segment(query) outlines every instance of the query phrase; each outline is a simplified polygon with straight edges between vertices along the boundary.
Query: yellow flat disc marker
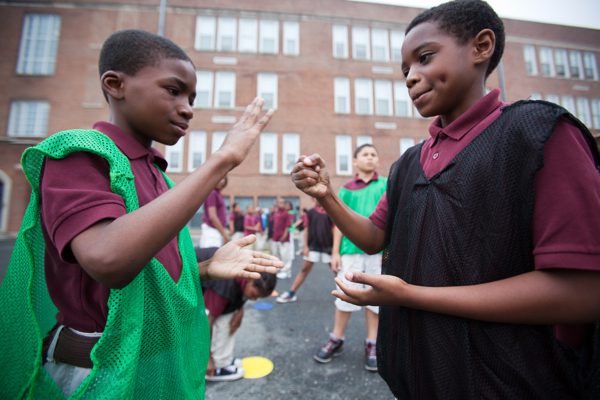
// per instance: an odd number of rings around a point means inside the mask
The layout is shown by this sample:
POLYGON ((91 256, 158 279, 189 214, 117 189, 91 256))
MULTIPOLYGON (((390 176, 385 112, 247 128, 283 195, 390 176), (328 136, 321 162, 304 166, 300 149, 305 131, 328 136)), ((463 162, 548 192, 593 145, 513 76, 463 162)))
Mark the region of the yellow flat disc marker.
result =
POLYGON ((274 365, 272 361, 264 357, 256 356, 246 357, 242 359, 242 367, 244 370, 244 379, 255 379, 264 377, 271 373, 274 368, 274 365))

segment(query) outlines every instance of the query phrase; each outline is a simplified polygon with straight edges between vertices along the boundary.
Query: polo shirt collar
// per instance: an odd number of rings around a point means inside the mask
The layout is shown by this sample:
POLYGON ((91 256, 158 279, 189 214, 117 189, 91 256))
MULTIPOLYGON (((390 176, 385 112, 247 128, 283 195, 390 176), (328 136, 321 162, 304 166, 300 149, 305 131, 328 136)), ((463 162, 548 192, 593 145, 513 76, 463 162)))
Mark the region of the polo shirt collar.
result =
POLYGON ((363 183, 365 184, 369 184, 370 182, 377 181, 379 178, 379 176, 377 172, 374 172, 374 173, 370 180, 369 181, 365 181, 359 177, 359 174, 355 174, 354 178, 353 180, 355 184, 363 183))
POLYGON ((152 147, 147 148, 141 144, 132 137, 124 132, 121 128, 109 122, 103 121, 94 123, 93 128, 107 135, 128 158, 128 159, 133 160, 145 157, 149 157, 151 161, 157 165, 164 171, 165 171, 168 165, 166 160, 159 151, 152 147))
POLYGON ((437 140, 440 134, 443 134, 457 141, 458 141, 490 114, 503 104, 499 99, 500 89, 494 89, 480 99, 458 118, 450 124, 445 127, 441 127, 441 119, 439 115, 429 127, 429 133, 433 140, 437 140))

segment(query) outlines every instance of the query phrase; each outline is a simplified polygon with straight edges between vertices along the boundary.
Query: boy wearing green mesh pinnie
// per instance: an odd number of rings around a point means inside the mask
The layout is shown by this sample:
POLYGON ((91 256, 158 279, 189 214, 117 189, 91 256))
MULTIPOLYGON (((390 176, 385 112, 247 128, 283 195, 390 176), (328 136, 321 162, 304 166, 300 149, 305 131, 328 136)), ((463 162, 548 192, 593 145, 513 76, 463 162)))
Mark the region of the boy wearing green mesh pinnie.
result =
POLYGON ((230 131, 222 147, 209 160, 175 187, 165 174, 167 162, 152 146, 153 141, 168 145, 175 145, 186 133, 192 118, 196 84, 195 66, 187 55, 171 40, 140 30, 123 30, 110 35, 100 52, 99 67, 101 87, 110 109, 109 122, 97 122, 91 130, 60 131, 24 153, 22 159, 23 169, 32 187, 32 196, 0 292, 0 302, 3 312, 0 321, 2 363, 0 367, 0 398, 156 398, 203 398, 210 339, 199 279, 216 278, 258 278, 261 272, 275 273, 282 263, 272 257, 242 248, 256 240, 252 235, 227 244, 208 261, 198 263, 186 225, 218 181, 241 162, 272 115, 272 110, 261 116, 262 99, 255 99, 230 131))

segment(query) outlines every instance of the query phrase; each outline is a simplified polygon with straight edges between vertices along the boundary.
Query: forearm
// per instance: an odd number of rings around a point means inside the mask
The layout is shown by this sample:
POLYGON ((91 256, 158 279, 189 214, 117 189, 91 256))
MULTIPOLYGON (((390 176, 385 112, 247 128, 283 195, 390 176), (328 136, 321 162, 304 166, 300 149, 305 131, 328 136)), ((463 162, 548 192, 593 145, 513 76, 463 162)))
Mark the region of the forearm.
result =
POLYGON ((97 224, 77 236, 71 243, 71 248, 78 262, 93 278, 110 287, 122 287, 134 279, 141 270, 170 240, 174 238, 193 216, 216 184, 236 164, 228 157, 217 152, 202 166, 177 185, 142 207, 114 220, 97 224))
POLYGON ((503 323, 548 324, 592 322, 600 320, 600 272, 564 270, 554 270, 550 271, 535 271, 502 280, 477 285, 445 287, 428 287, 408 285, 405 291, 397 291, 397 304, 407 307, 472 319, 503 323))
POLYGON ((326 196, 319 199, 320 203, 334 222, 337 228, 352 242, 367 253, 372 254, 376 253, 382 250, 384 246, 384 232, 371 222, 371 220, 353 211, 335 195, 330 193, 326 196))

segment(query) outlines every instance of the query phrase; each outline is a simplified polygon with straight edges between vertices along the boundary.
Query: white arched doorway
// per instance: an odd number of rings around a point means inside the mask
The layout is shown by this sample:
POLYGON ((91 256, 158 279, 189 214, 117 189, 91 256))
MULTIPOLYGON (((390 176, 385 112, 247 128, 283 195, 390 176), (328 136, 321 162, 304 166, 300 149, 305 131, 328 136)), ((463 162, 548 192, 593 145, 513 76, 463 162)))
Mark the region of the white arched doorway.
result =
POLYGON ((7 233, 8 221, 8 215, 9 203, 11 188, 11 179, 4 171, 0 170, 0 233, 7 233))

